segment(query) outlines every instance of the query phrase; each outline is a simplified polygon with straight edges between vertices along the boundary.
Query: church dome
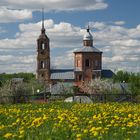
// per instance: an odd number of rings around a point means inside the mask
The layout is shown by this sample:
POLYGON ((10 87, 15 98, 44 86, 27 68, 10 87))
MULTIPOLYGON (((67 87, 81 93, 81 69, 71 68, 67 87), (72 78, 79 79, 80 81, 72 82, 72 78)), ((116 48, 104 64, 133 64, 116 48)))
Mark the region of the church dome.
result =
POLYGON ((93 37, 89 30, 89 28, 88 28, 86 33, 83 38, 83 40, 93 40, 93 37))

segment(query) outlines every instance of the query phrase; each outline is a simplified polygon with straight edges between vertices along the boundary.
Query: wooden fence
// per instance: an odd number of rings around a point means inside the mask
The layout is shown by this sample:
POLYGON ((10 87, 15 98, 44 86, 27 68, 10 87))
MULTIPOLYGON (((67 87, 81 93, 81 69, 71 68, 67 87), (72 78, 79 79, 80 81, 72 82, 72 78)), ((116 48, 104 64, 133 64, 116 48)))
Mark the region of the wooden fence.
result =
POLYGON ((93 103, 98 102, 103 102, 101 103, 110 102, 138 102, 138 101, 135 95, 133 94, 85 94, 81 93, 80 95, 80 93, 76 94, 55 94, 51 95, 48 91, 47 93, 31 95, 27 95, 13 96, 4 96, 0 97, 0 104, 9 103, 14 103, 12 104, 20 103, 24 103, 41 102, 52 102, 57 100, 61 100, 62 101, 69 97, 72 97, 73 101, 75 101, 75 97, 77 96, 81 97, 85 96, 91 99, 93 103))

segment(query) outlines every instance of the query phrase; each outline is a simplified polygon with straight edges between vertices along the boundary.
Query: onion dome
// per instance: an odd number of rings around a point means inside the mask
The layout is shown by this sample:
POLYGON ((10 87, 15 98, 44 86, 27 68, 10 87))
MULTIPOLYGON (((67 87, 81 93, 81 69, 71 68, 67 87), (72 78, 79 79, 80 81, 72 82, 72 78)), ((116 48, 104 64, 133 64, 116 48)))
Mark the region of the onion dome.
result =
POLYGON ((83 38, 83 40, 93 40, 93 37, 89 30, 89 28, 88 28, 86 33, 83 38))

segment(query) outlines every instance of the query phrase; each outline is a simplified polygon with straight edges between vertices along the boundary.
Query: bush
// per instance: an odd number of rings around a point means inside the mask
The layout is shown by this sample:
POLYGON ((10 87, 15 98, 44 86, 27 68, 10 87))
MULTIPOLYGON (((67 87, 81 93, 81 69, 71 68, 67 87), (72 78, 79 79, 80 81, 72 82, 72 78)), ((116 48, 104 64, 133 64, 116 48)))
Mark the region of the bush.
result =
POLYGON ((11 84, 13 83, 9 80, 3 82, 1 87, 0 88, 0 104, 11 103, 19 103, 28 102, 29 100, 29 98, 26 98, 30 96, 28 95, 32 95, 36 93, 37 89, 41 90, 40 91, 44 90, 44 85, 46 84, 42 83, 41 83, 36 80, 31 80, 27 82, 24 82, 16 84, 11 84))
POLYGON ((140 74, 139 73, 137 74, 133 74, 133 72, 130 76, 129 81, 129 88, 131 92, 132 93, 136 95, 140 95, 140 74))
POLYGON ((5 96, 12 96, 12 94, 13 96, 12 91, 10 87, 11 87, 11 82, 9 81, 7 81, 3 84, 2 82, 2 86, 0 88, 0 95, 1 99, 0 100, 0 104, 9 103, 13 103, 13 99, 5 96))
POLYGON ((113 77, 113 82, 121 82, 121 84, 124 80, 126 83, 129 81, 130 74, 128 72, 118 71, 113 77))
POLYGON ((114 84, 110 81, 109 80, 95 79, 96 80, 92 80, 89 82, 85 82, 80 85, 80 88, 85 92, 89 94, 105 94, 112 93, 117 94, 115 93, 120 93, 120 89, 115 86, 115 84, 114 84))

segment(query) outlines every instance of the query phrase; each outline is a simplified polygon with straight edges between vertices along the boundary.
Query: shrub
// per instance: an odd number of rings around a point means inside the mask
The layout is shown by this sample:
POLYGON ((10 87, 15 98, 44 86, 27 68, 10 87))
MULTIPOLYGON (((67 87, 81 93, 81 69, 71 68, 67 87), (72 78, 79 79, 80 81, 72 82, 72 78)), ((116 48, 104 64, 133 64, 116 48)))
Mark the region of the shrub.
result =
POLYGON ((108 80, 96 79, 94 80, 90 80, 92 81, 82 83, 80 86, 81 89, 83 89, 83 91, 89 94, 100 94, 115 93, 120 93, 120 89, 119 89, 114 85, 116 84, 114 84, 110 81, 108 80))
POLYGON ((137 74, 132 73, 130 76, 129 81, 129 88, 131 92, 132 93, 136 95, 138 95, 139 94, 140 96, 140 74, 139 73, 137 74))

